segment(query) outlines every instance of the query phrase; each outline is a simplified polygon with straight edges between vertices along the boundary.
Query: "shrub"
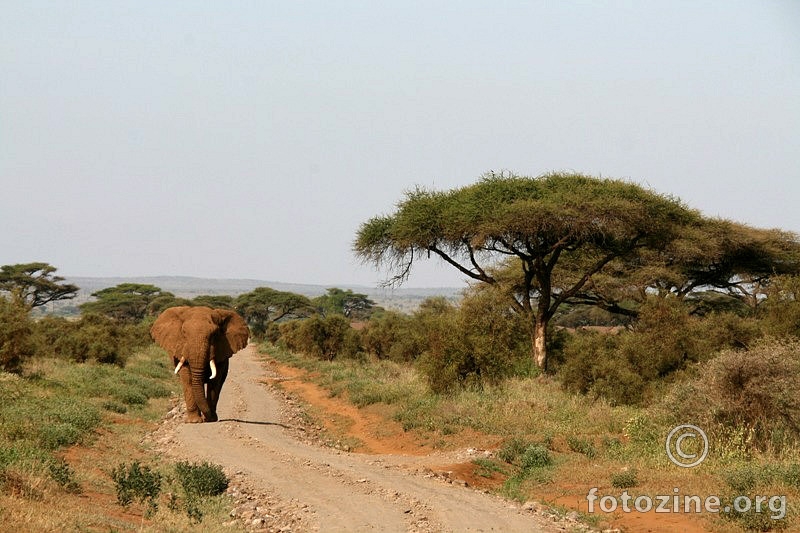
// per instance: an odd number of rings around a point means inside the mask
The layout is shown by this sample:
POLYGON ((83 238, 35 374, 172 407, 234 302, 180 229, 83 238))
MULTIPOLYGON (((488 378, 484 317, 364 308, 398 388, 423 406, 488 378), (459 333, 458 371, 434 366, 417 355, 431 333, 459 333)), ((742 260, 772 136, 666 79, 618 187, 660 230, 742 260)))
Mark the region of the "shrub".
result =
POLYGON ((137 460, 128 465, 122 463, 113 469, 111 475, 112 479, 115 483, 118 503, 124 507, 128 507, 134 501, 147 505, 148 513, 157 510, 157 500, 161 491, 162 477, 160 473, 152 470, 147 466, 141 465, 137 460))
POLYGON ((602 397, 614 404, 636 404, 641 402, 644 396, 646 382, 635 366, 621 349, 623 333, 616 336, 592 332, 577 332, 567 342, 563 350, 563 362, 558 371, 563 387, 570 391, 589 395, 595 398, 602 397))
POLYGON ((446 393, 461 388, 477 387, 498 382, 509 376, 530 374, 536 371, 531 357, 529 340, 524 319, 511 308, 507 296, 491 288, 487 288, 467 295, 458 309, 446 308, 439 313, 426 316, 427 342, 428 348, 419 362, 419 368, 433 390, 438 393, 446 393))
POLYGON ((396 312, 387 311, 383 313, 372 316, 361 333, 361 341, 364 348, 367 353, 379 359, 388 359, 398 362, 406 362, 416 360, 425 349, 426 345, 425 333, 422 328, 422 320, 396 312))
POLYGON ((623 489, 636 487, 639 483, 636 469, 630 469, 611 475, 611 484, 613 488, 623 489))
POLYGON ((778 337, 795 337, 800 338, 800 276, 778 276, 773 279, 768 291, 768 297, 764 305, 764 316, 765 326, 769 334, 778 337))
POLYGON ((150 342, 146 324, 123 324, 103 315, 87 314, 77 321, 70 321, 63 318, 45 317, 35 325, 35 336, 38 353, 79 362, 90 360, 123 366, 128 356, 136 349, 150 342))
POLYGON ((523 470, 528 470, 536 468, 540 468, 548 466, 552 464, 552 459, 547 448, 539 444, 535 444, 526 448, 520 459, 521 466, 523 470))
POLYGON ((114 401, 107 401, 102 404, 103 409, 119 414, 125 414, 127 411, 127 406, 121 403, 114 401))
POLYGON ((81 431, 70 423, 52 423, 40 428, 39 435, 39 441, 44 448, 54 450, 59 448, 77 443, 80 439, 82 435, 81 431))
POLYGON ((710 360, 722 349, 749 347, 761 334, 761 326, 752 319, 746 319, 732 313, 712 313, 705 317, 690 316, 688 307, 678 299, 651 297, 640 309, 639 318, 631 330, 612 335, 590 332, 577 332, 569 337, 559 359, 558 374, 565 389, 597 397, 603 397, 613 404, 643 404, 651 398, 659 383, 694 364, 710 360))
POLYGON ((514 464, 531 444, 526 440, 516 437, 514 437, 504 442, 502 446, 497 453, 498 458, 510 464, 514 464))
POLYGON ((350 321, 342 315, 333 314, 324 318, 316 316, 311 318, 284 323, 280 325, 281 339, 288 349, 299 352, 322 359, 331 360, 337 357, 353 358, 357 356, 360 351, 358 334, 350 325, 350 321))
POLYGON ((74 470, 70 467, 68 463, 62 459, 50 463, 48 468, 51 478, 66 491, 70 493, 80 493, 80 486, 77 482, 74 470))
POLYGON ((800 341, 761 340, 747 351, 728 350, 704 365, 699 372, 700 376, 689 382, 675 385, 661 403, 661 410, 670 414, 674 421, 691 419, 708 431, 714 432, 721 442, 727 442, 737 436, 731 434, 731 427, 739 430, 740 436, 734 439, 740 448, 777 449, 797 441, 800 435, 800 341))
POLYGON ((192 497, 215 496, 223 493, 228 488, 228 479, 221 467, 207 462, 199 463, 191 463, 184 461, 176 464, 175 469, 178 480, 188 497, 192 497))
POLYGON ((590 440, 571 435, 567 437, 567 442, 570 449, 575 452, 580 453, 590 458, 595 458, 597 451, 594 445, 590 440))
POLYGON ((19 305, 14 304, 5 298, 0 296, 0 369, 9 372, 18 372, 23 360, 33 354, 34 348, 31 338, 32 323, 25 308, 19 305))

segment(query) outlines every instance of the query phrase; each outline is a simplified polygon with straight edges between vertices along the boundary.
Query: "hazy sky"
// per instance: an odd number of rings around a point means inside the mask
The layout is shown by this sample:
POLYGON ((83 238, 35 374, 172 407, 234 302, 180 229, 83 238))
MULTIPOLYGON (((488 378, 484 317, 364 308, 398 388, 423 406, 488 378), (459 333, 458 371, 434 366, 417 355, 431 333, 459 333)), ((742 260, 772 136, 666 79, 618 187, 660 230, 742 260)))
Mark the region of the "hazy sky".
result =
MULTIPOLYGON (((350 250, 358 225, 373 216, 390 212, 404 191, 417 184, 442 189, 474 183, 485 171, 506 169, 533 176, 556 169, 629 179, 678 196, 706 213, 755 225, 800 230, 800 1, 456 2, 95 1, 47 2, 0 0, 0 264, 46 260, 68 276, 183 275, 327 284, 376 284, 385 274, 360 264, 350 250)), ((432 260, 414 272, 407 286, 459 285, 459 275, 432 260)))

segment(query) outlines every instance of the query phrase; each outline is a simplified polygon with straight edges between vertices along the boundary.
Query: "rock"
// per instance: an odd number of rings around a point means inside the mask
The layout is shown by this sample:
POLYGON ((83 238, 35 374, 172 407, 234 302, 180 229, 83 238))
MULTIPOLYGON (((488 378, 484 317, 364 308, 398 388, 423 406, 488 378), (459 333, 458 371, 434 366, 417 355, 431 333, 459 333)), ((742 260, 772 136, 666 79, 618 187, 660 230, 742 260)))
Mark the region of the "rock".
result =
POLYGON ((537 503, 533 501, 528 501, 523 504, 522 509, 522 510, 535 512, 538 508, 539 507, 537 503))
POLYGON ((263 518, 257 518, 252 520, 251 525, 256 526, 260 526, 264 524, 265 522, 263 518))
POLYGON ((572 511, 566 514, 566 518, 571 521, 579 521, 580 517, 580 514, 576 511, 572 511))
POLYGON ((467 481, 460 479, 456 479, 452 481, 455 484, 463 487, 467 487, 468 485, 467 481))

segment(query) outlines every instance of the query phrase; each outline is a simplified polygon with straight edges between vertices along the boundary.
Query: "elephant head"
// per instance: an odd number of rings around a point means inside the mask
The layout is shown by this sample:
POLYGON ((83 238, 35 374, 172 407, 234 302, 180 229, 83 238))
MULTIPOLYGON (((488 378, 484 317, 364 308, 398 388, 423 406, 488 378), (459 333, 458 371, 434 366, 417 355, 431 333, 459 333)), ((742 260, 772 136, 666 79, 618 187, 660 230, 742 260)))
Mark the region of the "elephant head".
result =
POLYGON ((175 373, 180 375, 187 407, 187 420, 191 422, 217 421, 216 407, 220 391, 227 375, 229 358, 248 344, 249 329, 241 316, 231 310, 184 306, 170 308, 161 313, 151 328, 151 335, 157 344, 168 352, 175 366, 175 373))

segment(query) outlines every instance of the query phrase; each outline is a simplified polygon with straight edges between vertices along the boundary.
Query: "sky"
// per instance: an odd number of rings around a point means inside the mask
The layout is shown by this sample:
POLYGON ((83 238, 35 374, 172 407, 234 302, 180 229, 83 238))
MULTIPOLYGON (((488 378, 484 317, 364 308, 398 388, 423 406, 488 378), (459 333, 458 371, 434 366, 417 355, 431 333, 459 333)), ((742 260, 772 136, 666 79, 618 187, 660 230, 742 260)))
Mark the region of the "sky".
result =
MULTIPOLYGON (((356 259, 351 248, 358 227, 373 216, 391 213, 406 191, 417 186, 445 190, 474 183, 487 171, 507 170, 530 177, 562 170, 626 179, 678 197, 704 213, 754 225, 800 230, 800 1, 607 1, 603 2, 371 1, 93 1, 51 2, 0 0, 0 265, 44 260, 66 276, 185 276, 256 279, 300 283, 376 286, 387 274, 356 259)), ((417 263, 406 287, 460 286, 464 281, 452 268, 434 260, 417 263)))

